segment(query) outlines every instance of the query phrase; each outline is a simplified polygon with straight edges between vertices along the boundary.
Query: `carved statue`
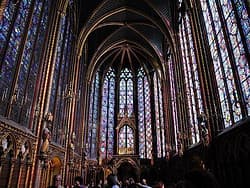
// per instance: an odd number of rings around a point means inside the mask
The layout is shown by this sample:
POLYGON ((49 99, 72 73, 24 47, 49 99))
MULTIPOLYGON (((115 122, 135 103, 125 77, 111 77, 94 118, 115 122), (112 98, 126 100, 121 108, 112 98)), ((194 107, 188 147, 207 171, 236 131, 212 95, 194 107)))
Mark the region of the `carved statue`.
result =
POLYGON ((51 134, 48 128, 44 128, 43 130, 42 137, 43 143, 42 141, 41 152, 43 154, 47 154, 49 149, 49 145, 51 136, 51 134))

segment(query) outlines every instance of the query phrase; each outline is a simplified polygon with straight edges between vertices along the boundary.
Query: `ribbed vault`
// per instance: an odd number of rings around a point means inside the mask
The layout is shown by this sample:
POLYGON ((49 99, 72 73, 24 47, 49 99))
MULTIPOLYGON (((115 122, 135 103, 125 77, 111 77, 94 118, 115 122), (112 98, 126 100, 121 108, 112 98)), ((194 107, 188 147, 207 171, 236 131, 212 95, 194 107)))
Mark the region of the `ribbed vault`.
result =
POLYGON ((143 66, 147 70, 154 69, 159 71, 163 70, 162 64, 164 61, 164 46, 166 43, 170 46, 174 46, 171 37, 171 32, 167 15, 167 9, 161 10, 161 3, 166 8, 166 1, 151 1, 135 0, 131 1, 123 0, 106 0, 99 4, 95 1, 90 5, 93 9, 88 20, 84 25, 80 32, 80 36, 78 40, 78 53, 80 57, 83 52, 83 48, 87 46, 88 52, 86 59, 87 59, 88 71, 88 80, 91 80, 96 70, 101 67, 104 68, 110 66, 120 69, 126 62, 132 67, 136 67, 143 66))

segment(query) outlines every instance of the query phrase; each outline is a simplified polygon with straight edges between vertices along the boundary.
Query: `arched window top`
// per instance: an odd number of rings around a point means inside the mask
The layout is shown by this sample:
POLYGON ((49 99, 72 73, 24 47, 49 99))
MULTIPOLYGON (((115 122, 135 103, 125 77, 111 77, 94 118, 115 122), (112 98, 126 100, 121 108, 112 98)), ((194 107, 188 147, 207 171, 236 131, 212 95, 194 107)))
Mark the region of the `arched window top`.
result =
POLYGON ((128 80, 133 78, 133 76, 131 70, 130 70, 127 68, 123 69, 121 72, 120 79, 123 80, 127 81, 128 80))
POLYGON ((105 75, 105 79, 108 80, 112 78, 115 78, 115 72, 113 68, 109 68, 109 69, 105 75))
POLYGON ((137 77, 144 77, 146 75, 144 69, 142 67, 138 70, 137 77))

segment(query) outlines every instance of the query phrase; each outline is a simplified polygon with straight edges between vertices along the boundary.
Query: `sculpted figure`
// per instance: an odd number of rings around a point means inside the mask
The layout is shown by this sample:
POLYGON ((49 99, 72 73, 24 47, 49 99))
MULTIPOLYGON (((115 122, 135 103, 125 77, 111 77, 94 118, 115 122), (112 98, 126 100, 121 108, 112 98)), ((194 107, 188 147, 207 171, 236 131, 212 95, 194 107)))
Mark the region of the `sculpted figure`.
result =
POLYGON ((42 137, 43 142, 42 143, 41 149, 41 153, 46 153, 44 154, 48 153, 50 138, 51 137, 50 132, 48 128, 44 128, 43 130, 42 137))

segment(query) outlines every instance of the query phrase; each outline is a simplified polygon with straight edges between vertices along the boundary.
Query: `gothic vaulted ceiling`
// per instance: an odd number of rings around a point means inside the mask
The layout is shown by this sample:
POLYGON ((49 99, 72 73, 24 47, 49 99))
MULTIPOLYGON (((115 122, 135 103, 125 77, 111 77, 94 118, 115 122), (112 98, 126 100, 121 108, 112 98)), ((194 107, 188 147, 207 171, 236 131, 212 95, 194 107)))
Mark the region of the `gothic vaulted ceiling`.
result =
POLYGON ((139 66, 143 66, 149 70, 156 67, 161 68, 161 64, 164 60, 163 51, 164 45, 173 46, 173 43, 171 39, 171 11, 174 6, 173 1, 169 0, 106 0, 102 1, 98 0, 93 0, 86 2, 82 0, 81 11, 81 25, 80 36, 78 40, 78 54, 83 55, 83 49, 86 47, 88 51, 86 59, 90 68, 89 73, 90 74, 100 67, 113 66, 119 69, 125 66, 129 66, 132 68, 136 68, 139 66))

